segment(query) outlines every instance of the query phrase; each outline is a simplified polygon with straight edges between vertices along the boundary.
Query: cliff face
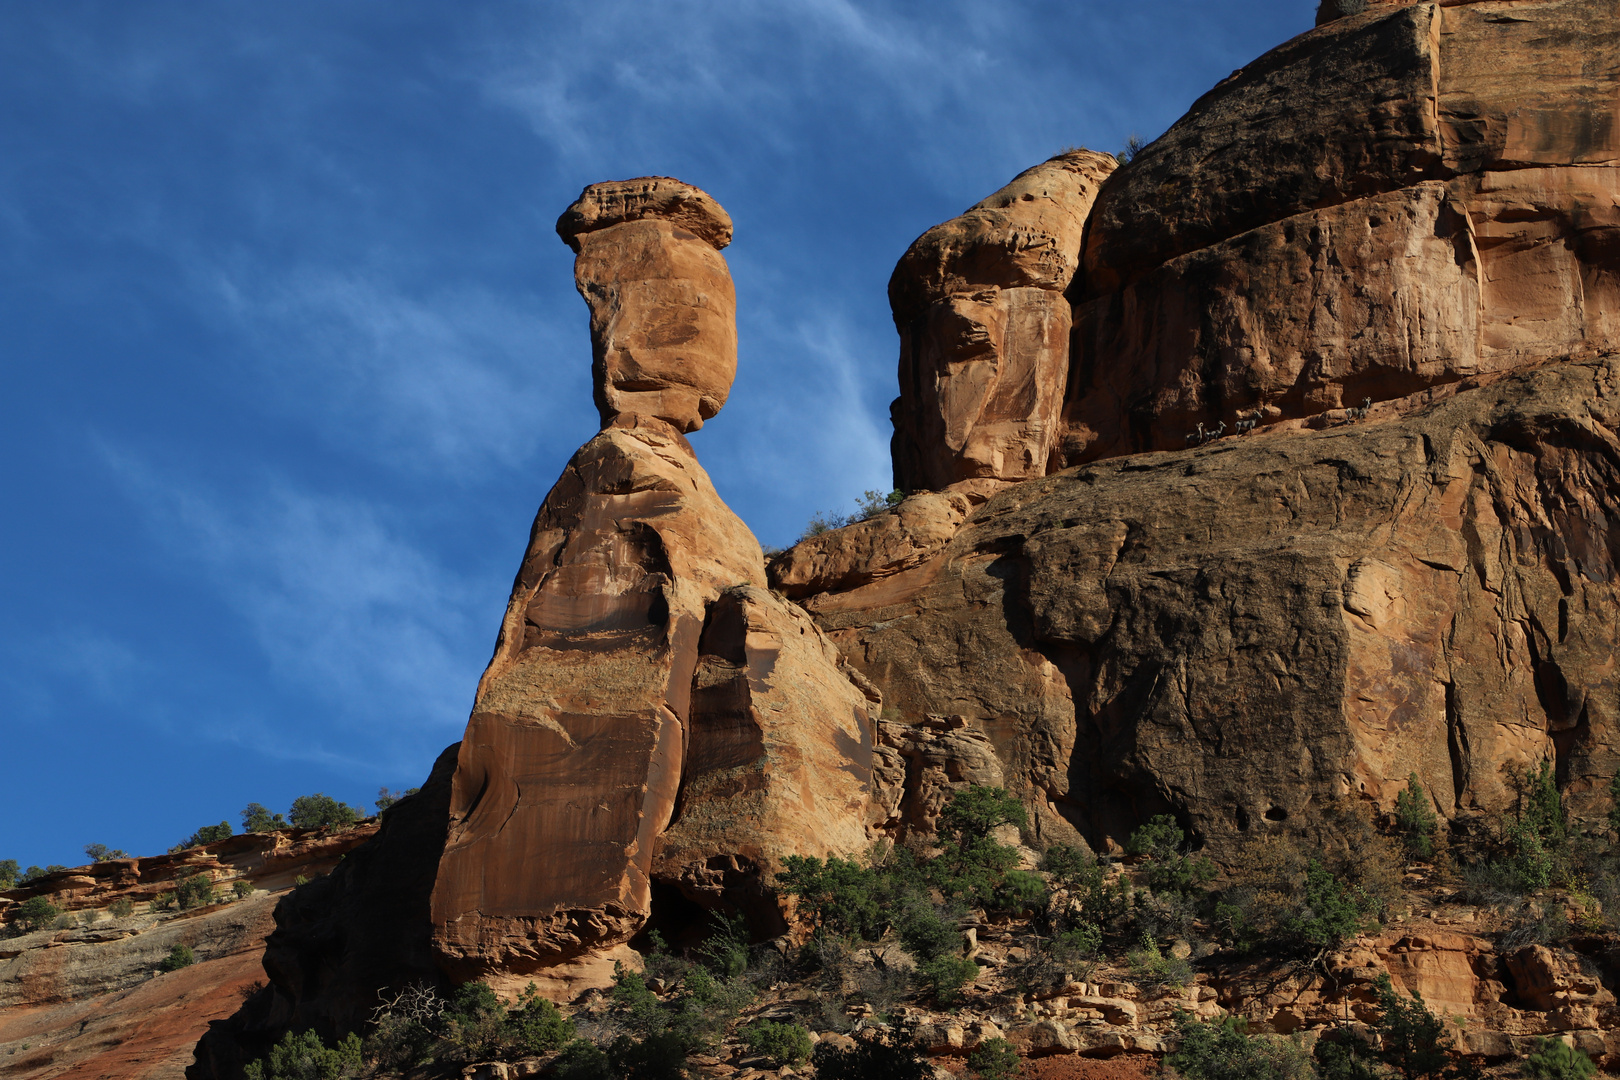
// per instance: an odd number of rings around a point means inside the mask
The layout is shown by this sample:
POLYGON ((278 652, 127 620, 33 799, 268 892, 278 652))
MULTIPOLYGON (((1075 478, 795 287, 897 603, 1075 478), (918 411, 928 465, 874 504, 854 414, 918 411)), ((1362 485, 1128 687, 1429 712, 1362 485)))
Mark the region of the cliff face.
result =
POLYGON ((706 908, 745 913, 756 937, 778 935, 792 916, 770 887, 785 855, 854 854, 872 839, 928 831, 952 790, 972 781, 1009 787, 1034 811, 1030 843, 1075 842, 1108 854, 1149 817, 1169 812, 1218 860, 1265 834, 1329 836, 1346 807, 1387 811, 1413 771, 1457 832, 1509 806, 1511 773, 1549 757, 1571 810, 1602 815, 1620 762, 1616 509, 1620 502, 1620 0, 1487 0, 1416 3, 1324 3, 1320 26, 1236 72, 1127 165, 1084 150, 1059 155, 911 245, 888 289, 901 342, 893 451, 897 485, 916 492, 891 513, 805 541, 771 560, 717 495, 684 437, 724 405, 736 364, 728 216, 701 190, 665 177, 592 186, 558 223, 590 311, 602 432, 579 450, 541 507, 464 740, 445 754, 422 793, 325 882, 282 903, 265 962, 275 984, 204 1043, 196 1075, 227 1075, 244 1052, 291 1025, 334 1034, 361 1024, 382 986, 481 977, 506 990, 532 980, 559 1000, 603 982, 644 931, 695 932, 706 908))

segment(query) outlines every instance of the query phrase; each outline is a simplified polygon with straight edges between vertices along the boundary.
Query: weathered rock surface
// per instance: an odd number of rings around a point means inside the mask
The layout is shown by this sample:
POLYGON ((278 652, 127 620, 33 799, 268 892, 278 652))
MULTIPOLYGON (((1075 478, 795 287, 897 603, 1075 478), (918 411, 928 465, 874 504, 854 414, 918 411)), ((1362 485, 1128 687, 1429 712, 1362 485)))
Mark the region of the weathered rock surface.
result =
POLYGON ((763 888, 784 853, 850 853, 866 844, 872 768, 870 716, 876 702, 840 669, 840 659, 808 617, 757 588, 767 580, 759 543, 720 499, 682 434, 719 410, 736 368, 731 286, 717 248, 730 238, 730 220, 706 195, 677 181, 654 179, 589 187, 558 227, 579 253, 575 273, 591 310, 604 431, 578 451, 540 508, 490 666, 483 676, 452 780, 449 832, 432 893, 433 945, 439 967, 451 977, 550 978, 571 963, 606 981, 604 961, 652 917, 655 880, 704 905, 752 903, 757 918, 780 926, 763 888))
POLYGON ((1065 153, 1020 174, 1007 186, 954 219, 932 229, 914 242, 890 277, 890 302, 901 339, 900 397, 893 406, 895 484, 902 490, 953 488, 980 500, 1006 484, 1044 475, 1055 438, 1066 376, 1070 311, 1063 294, 1078 267, 1086 217, 1102 183, 1118 164, 1112 156, 1082 150, 1065 153))
POLYGON ((850 590, 808 597, 803 603, 906 722, 957 714, 988 734, 1012 784, 1035 806, 1038 834, 1111 848, 1151 815, 1171 811, 1220 854, 1262 831, 1319 827, 1323 810, 1350 798, 1386 809, 1414 769, 1447 818, 1500 811, 1512 799, 1506 771, 1552 755, 1573 809, 1606 813, 1605 786, 1620 764, 1616 708, 1616 546, 1611 509, 1620 497, 1620 367, 1613 357, 1548 364, 1448 394, 1418 395, 1401 418, 1312 432, 1280 432, 1178 453, 1123 457, 1016 486, 983 505, 939 555, 912 569, 850 590))
POLYGON ((736 372, 735 291, 721 250, 731 239, 731 220, 706 192, 671 178, 655 178, 591 185, 558 221, 557 232, 576 252, 575 283, 590 307, 595 398, 604 429, 621 415, 659 418, 682 432, 697 430, 724 405, 736 372))
POLYGON ((687 897, 717 908, 723 899, 747 903, 761 932, 774 933, 786 928, 767 885, 786 855, 850 854, 864 850, 872 839, 866 827, 872 816, 873 729, 881 698, 844 664, 837 651, 805 612, 760 588, 742 584, 726 590, 710 607, 700 642, 698 666, 692 688, 691 719, 676 819, 657 841, 652 877, 676 885, 687 897))
POLYGON ((365 824, 346 831, 302 830, 242 835, 172 855, 104 862, 47 875, 0 897, 10 903, 40 895, 69 912, 77 925, 31 932, 0 941, 0 1070, 10 1077, 45 1078, 66 1075, 178 1079, 193 1059, 193 1048, 211 1021, 229 1016, 264 973, 260 961, 275 905, 299 876, 315 877, 329 871, 375 832, 375 825, 365 824), (258 889, 247 898, 183 911, 149 912, 147 901, 173 888, 178 878, 206 873, 227 897, 237 881, 258 889), (197 963, 180 971, 159 974, 159 963, 176 944, 192 947, 197 963), (137 910, 121 917, 110 914, 109 903, 129 900, 137 910))
POLYGON ((523 974, 629 939, 649 914, 654 843, 673 817, 687 745, 691 693, 707 606, 728 586, 765 579, 759 544, 719 498, 680 434, 658 420, 608 429, 581 448, 547 497, 535 524, 491 664, 482 679, 458 760, 450 811, 453 822, 432 898, 435 942, 445 969, 463 980, 499 967, 523 974))
POLYGON ((823 592, 847 590, 910 569, 944 548, 966 519, 971 507, 967 497, 958 493, 921 492, 909 497, 892 511, 803 541, 774 559, 770 568, 771 581, 791 599, 823 592))
POLYGON ((1585 350, 1613 337, 1620 304, 1620 126, 1620 25, 1612 0, 1540 0, 1534 3, 1378 4, 1302 35, 1231 76, 1105 184, 1091 215, 1082 271, 1071 287, 1074 323, 1061 457, 1065 465, 1136 450, 1180 448, 1196 425, 1307 416, 1585 350))

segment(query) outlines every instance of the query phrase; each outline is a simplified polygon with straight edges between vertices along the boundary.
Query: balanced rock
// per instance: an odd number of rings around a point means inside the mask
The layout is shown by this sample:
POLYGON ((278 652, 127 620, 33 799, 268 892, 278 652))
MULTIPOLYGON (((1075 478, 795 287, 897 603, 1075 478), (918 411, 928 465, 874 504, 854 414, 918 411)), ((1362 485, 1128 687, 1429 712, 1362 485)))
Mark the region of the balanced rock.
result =
POLYGON ((433 945, 440 969, 457 980, 479 977, 520 986, 530 979, 558 997, 611 978, 612 959, 629 957, 627 941, 658 915, 654 888, 661 883, 691 903, 747 909, 759 933, 778 934, 783 919, 765 889, 785 854, 851 854, 868 844, 876 694, 840 667, 841 660, 809 617, 758 588, 767 579, 759 543, 719 497, 684 436, 723 404, 736 365, 731 285, 717 246, 730 237, 730 220, 706 195, 677 181, 656 178, 590 187, 558 226, 579 252, 575 273, 590 307, 604 430, 577 452, 539 510, 490 665, 481 680, 453 775, 447 836, 431 898, 433 945))
POLYGON ((575 283, 590 307, 595 399, 604 429, 619 415, 661 419, 683 433, 697 430, 724 405, 736 372, 735 289, 720 250, 731 241, 730 217, 708 194, 672 178, 652 177, 589 186, 559 220, 556 231, 576 252, 575 283))
POLYGON ((1557 356, 1584 353, 1620 329, 1620 23, 1611 0, 1547 0, 1511 6, 1491 2, 1375 4, 1296 38, 1229 77, 1109 181, 1091 213, 1082 271, 1073 282, 1074 325, 1061 457, 1065 465, 1138 450, 1182 448, 1199 427, 1311 417, 1557 356))
POLYGON ((895 486, 903 490, 960 490, 978 502, 1006 484, 1044 475, 1055 440, 1067 370, 1070 306, 1063 294, 1078 267, 1086 218, 1100 186, 1117 164, 1112 156, 1081 150, 1062 154, 1025 172, 962 215, 932 229, 914 242, 896 267, 889 284, 890 301, 900 338, 900 396, 893 406, 895 486))

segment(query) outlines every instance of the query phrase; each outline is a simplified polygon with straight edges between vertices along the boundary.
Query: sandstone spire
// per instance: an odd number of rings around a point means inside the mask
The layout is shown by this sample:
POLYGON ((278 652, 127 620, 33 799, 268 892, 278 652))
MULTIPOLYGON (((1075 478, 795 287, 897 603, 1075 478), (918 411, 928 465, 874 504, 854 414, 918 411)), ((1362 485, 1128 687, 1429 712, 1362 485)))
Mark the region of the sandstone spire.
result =
POLYGON ((895 485, 903 490, 952 488, 978 501, 1010 483, 1044 475, 1056 436, 1067 367, 1070 318, 1065 292, 1078 266, 1086 216, 1102 182, 1117 166, 1111 156, 1081 150, 1065 153, 1024 172, 999 191, 915 241, 894 270, 888 289, 900 341, 900 396, 893 406, 895 485))

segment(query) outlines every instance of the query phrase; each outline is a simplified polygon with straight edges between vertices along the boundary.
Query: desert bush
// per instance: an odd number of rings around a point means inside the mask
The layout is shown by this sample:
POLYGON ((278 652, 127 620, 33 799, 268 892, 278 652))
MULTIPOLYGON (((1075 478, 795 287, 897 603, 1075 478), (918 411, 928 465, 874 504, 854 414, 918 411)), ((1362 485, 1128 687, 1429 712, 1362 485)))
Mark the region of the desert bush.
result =
POLYGON ((843 1049, 830 1042, 818 1043, 812 1056, 817 1080, 933 1080, 933 1067, 915 1042, 915 1024, 902 1024, 879 1030, 870 1037, 856 1039, 854 1045, 843 1049))
POLYGON ((51 874, 68 869, 64 864, 50 864, 42 868, 35 865, 29 866, 19 879, 21 883, 26 884, 51 874))
POLYGON ((1241 849, 1213 911, 1213 922, 1223 940, 1241 950, 1261 948, 1294 956, 1309 956, 1330 949, 1377 925, 1392 901, 1381 877, 1363 885, 1369 873, 1381 873, 1377 855, 1359 861, 1347 855, 1307 850, 1290 838, 1270 836, 1251 843, 1241 849))
POLYGON ((741 975, 747 969, 749 961, 749 938, 745 920, 740 914, 729 918, 715 911, 711 916, 710 935, 694 950, 703 963, 722 978, 731 979, 741 975))
POLYGON ((1120 165, 1128 164, 1139 154, 1146 144, 1140 135, 1134 133, 1129 136, 1123 149, 1114 155, 1120 165))
POLYGON ((171 910, 176 906, 176 893, 172 891, 158 893, 149 903, 149 911, 154 913, 171 910))
POLYGON ((505 1027, 504 1038, 507 1045, 523 1054, 532 1055, 547 1053, 566 1045, 573 1036, 573 1026, 552 1003, 540 996, 535 984, 531 982, 517 1000, 515 1008, 509 1010, 505 1027))
POLYGON ((1281 1038, 1249 1035, 1241 1018, 1227 1017, 1219 1021, 1202 1022, 1186 1013, 1177 1015, 1177 1049, 1166 1057, 1164 1063, 1173 1074, 1186 1080, 1311 1080, 1312 1070, 1309 1055, 1294 1041, 1281 1038))
POLYGON ((1554 903, 1542 904, 1526 903, 1510 916, 1498 939, 1498 951, 1504 956, 1528 945, 1554 946, 1570 937, 1571 929, 1567 914, 1562 904, 1554 903))
POLYGON ((402 799, 419 793, 420 787, 407 788, 403 792, 391 791, 385 786, 379 789, 378 795, 374 803, 376 811, 379 815, 402 799))
POLYGON ((993 833, 1008 824, 1022 829, 1028 826, 1027 812, 1021 801, 1001 787, 972 785, 954 793, 940 816, 937 831, 941 852, 928 866, 928 878, 947 897, 956 898, 972 906, 995 910, 1026 911, 1045 900, 1045 884, 1038 877, 1018 871, 1019 855, 1017 848, 997 842, 993 833))
POLYGON ((183 910, 209 905, 217 901, 212 879, 205 873, 199 872, 183 879, 177 887, 175 895, 179 908, 183 910))
POLYGON ((287 818, 295 828, 314 828, 331 826, 346 827, 359 821, 363 815, 355 808, 322 793, 311 794, 294 799, 287 818))
POLYGON ((232 890, 236 899, 240 900, 251 896, 255 890, 253 885, 248 881, 239 879, 232 883, 232 890))
POLYGON ((315 1031, 307 1031, 300 1034, 286 1033, 265 1058, 250 1063, 243 1068, 247 1080, 339 1080, 360 1075, 362 1063, 362 1043, 358 1035, 349 1034, 334 1047, 328 1047, 315 1031))
POLYGON ((784 859, 784 869, 777 879, 777 888, 798 898, 800 912, 817 932, 843 938, 877 940, 888 926, 889 919, 880 902, 880 888, 876 873, 871 868, 831 855, 825 861, 812 857, 789 856, 784 859))
POLYGON ((1586 1054, 1559 1039, 1543 1037, 1538 1039, 1535 1049, 1525 1058, 1522 1068, 1527 1075, 1542 1080, 1586 1080, 1597 1072, 1596 1066, 1586 1054))
POLYGON ((56 918, 51 924, 51 928, 60 930, 73 928, 79 925, 78 918, 71 913, 63 913, 56 918))
POLYGON ((1435 854, 1435 836, 1438 826, 1438 818, 1426 793, 1419 782, 1416 772, 1411 772, 1408 777, 1406 789, 1396 794, 1396 816, 1397 830, 1408 855, 1420 859, 1429 859, 1435 854))
POLYGON ((12 925, 24 933, 50 927, 63 911, 44 896, 34 896, 22 902, 17 908, 12 925))
POLYGON ((1135 830, 1127 842, 1127 852, 1148 858, 1145 875, 1148 886, 1155 893, 1171 892, 1189 895, 1202 893, 1202 887, 1216 877, 1215 865, 1206 858, 1193 858, 1186 852, 1187 840, 1175 817, 1160 814, 1135 830))
POLYGON ((195 961, 194 951, 186 944, 175 944, 159 965, 160 970, 164 972, 173 972, 192 965, 195 961))
POLYGON ((846 515, 828 511, 817 512, 812 516, 799 537, 798 542, 853 524, 868 520, 897 506, 904 500, 906 494, 898 490, 885 493, 873 490, 868 490, 855 500, 857 508, 853 513, 846 515))
POLYGON ((288 823, 280 813, 273 814, 264 806, 255 802, 247 805, 240 815, 244 833, 265 833, 288 827, 288 823))
POLYGON ((1191 981, 1193 973, 1190 963, 1186 959, 1165 955, 1151 938, 1144 938, 1140 945, 1127 954, 1128 968, 1127 979, 1143 989, 1157 989, 1167 987, 1184 987, 1191 981))
POLYGON ((982 1041, 968 1056, 966 1064, 969 1071, 982 1080, 1011 1080, 1022 1073, 1022 1060, 1009 1042, 1002 1037, 982 1041))
POLYGON ((753 1053, 763 1056, 775 1067, 794 1065, 809 1061, 813 1049, 809 1033, 802 1025, 761 1019, 753 1022, 742 1033, 744 1041, 753 1053))
POLYGON ((19 862, 14 859, 0 860, 0 891, 12 889, 21 878, 22 871, 19 862))
POLYGON ((1050 847, 1044 856, 1042 866, 1068 895, 1072 907, 1076 907, 1084 922, 1095 927, 1106 938, 1126 938, 1130 932, 1129 916, 1132 908, 1132 889, 1123 876, 1110 877, 1108 870, 1096 860, 1069 846, 1060 844, 1050 847))
POLYGON ((131 916, 134 912, 134 902, 127 898, 120 898, 111 902, 108 907, 108 913, 115 918, 125 918, 131 916))
POLYGON ((195 847, 201 846, 228 838, 233 834, 232 828, 227 821, 222 821, 216 825, 206 826, 201 827, 170 850, 171 854, 195 847))
POLYGON ((128 858, 127 853, 120 849, 112 849, 103 844, 93 843, 85 846, 84 851, 87 857, 97 863, 114 859, 128 858))
POLYGON ((1420 996, 1404 997, 1396 993, 1388 975, 1379 975, 1375 988, 1381 1015, 1376 1027, 1380 1045, 1376 1056, 1407 1080, 1470 1080, 1480 1075, 1478 1069, 1465 1061, 1451 1065, 1452 1042, 1444 1033, 1444 1022, 1429 1011, 1420 996))

